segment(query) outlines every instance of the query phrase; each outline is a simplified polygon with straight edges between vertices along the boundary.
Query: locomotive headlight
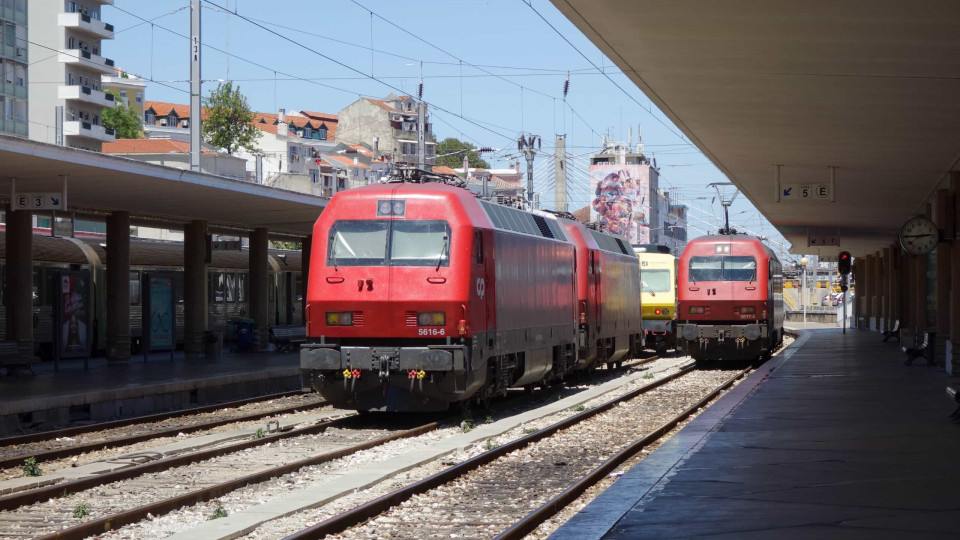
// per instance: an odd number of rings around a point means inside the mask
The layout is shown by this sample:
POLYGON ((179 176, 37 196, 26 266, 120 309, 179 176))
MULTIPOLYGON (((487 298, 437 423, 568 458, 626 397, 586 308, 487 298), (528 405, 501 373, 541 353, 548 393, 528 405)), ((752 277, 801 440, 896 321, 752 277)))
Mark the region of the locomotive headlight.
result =
POLYGON ((353 326, 353 312, 326 312, 326 324, 329 326, 353 326))
POLYGON ((759 338, 761 334, 761 330, 759 326, 755 324, 751 324, 745 326, 743 334, 746 339, 751 341, 755 340, 759 338))
POLYGON ((445 312, 418 312, 418 322, 419 326, 445 326, 445 312))
POLYGON ((663 308, 662 310, 662 314, 665 315, 669 315, 669 309, 667 308, 663 308))
POLYGON ((704 314, 705 312, 705 307, 701 306, 691 306, 689 309, 689 313, 692 314, 704 314))
POLYGON ((756 310, 755 306, 740 306, 739 309, 739 313, 742 314, 755 314, 756 310))
POLYGON ((383 200, 385 201, 379 201, 378 206, 378 216, 387 216, 391 215, 391 210, 392 206, 390 201, 383 200))

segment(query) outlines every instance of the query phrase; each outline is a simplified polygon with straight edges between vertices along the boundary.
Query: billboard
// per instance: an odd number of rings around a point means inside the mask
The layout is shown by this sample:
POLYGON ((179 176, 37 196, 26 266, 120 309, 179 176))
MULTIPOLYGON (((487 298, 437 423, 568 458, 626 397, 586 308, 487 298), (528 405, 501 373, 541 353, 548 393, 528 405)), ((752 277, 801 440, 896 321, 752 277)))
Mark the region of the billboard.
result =
POLYGON ((150 323, 148 341, 148 349, 152 351, 170 350, 174 347, 175 325, 174 287, 172 275, 152 274, 147 276, 149 297, 147 302, 150 323))
POLYGON ((90 353, 90 321, 89 290, 90 282, 89 271, 64 271, 58 272, 59 290, 57 305, 57 319, 59 326, 58 335, 58 358, 67 358, 88 357, 90 353))
POLYGON ((592 196, 590 215, 591 221, 599 224, 600 230, 624 236, 633 244, 642 243, 650 243, 650 166, 637 164, 596 164, 590 166, 590 184, 592 196))

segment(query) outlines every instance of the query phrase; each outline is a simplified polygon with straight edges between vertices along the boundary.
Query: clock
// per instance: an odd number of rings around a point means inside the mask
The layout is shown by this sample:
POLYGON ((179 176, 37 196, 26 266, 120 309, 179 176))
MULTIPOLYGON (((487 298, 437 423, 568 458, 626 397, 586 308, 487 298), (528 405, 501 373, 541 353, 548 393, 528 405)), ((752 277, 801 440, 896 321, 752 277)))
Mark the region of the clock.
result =
POLYGON ((939 231, 935 223, 925 217, 918 216, 910 219, 904 223, 899 234, 899 238, 901 246, 908 254, 915 255, 924 255, 931 252, 936 246, 939 240, 939 231))

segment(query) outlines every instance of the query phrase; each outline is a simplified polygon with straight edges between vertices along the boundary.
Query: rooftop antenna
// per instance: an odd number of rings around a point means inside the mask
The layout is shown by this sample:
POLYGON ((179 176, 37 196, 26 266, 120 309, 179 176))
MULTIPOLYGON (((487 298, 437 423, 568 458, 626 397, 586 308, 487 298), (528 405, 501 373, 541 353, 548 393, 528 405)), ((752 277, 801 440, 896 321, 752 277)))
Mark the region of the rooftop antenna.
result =
POLYGON ((718 232, 721 234, 735 234, 735 231, 730 228, 729 217, 729 209, 732 204, 739 194, 739 189, 735 187, 733 183, 729 182, 719 182, 710 184, 706 187, 712 187, 716 190, 718 200, 719 198, 724 209, 725 223, 725 227, 718 232), (723 191, 720 186, 734 186, 733 194, 728 198, 724 197, 723 191))

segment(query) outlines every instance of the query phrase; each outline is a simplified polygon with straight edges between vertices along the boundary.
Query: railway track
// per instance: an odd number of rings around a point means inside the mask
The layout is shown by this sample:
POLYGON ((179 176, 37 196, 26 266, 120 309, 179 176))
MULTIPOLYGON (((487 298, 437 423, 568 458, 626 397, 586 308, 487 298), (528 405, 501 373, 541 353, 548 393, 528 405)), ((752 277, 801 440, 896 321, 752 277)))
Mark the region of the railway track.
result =
POLYGON ((184 506, 212 499, 232 490, 311 466, 343 457, 396 439, 416 436, 437 428, 439 424, 432 422, 405 429, 387 428, 384 420, 351 415, 220 448, 187 454, 134 466, 95 477, 45 487, 0 498, 0 538, 84 538, 184 506), (77 526, 79 513, 87 514, 93 518, 77 526))
POLYGON ((324 402, 318 396, 295 391, 173 412, 63 429, 59 430, 0 439, 0 470, 21 467, 27 458, 34 458, 39 464, 91 452, 130 445, 149 440, 200 432, 230 424, 262 420, 269 417, 305 411, 323 406, 324 402), (279 406, 266 408, 252 407, 258 404, 275 400, 280 400, 279 406), (167 421, 184 417, 185 422, 172 423, 167 421), (77 442, 74 437, 84 439, 77 442))
POLYGON ((321 538, 331 534, 339 538, 370 538, 374 537, 415 538, 487 537, 521 538, 641 449, 655 441, 707 403, 745 374, 750 368, 732 374, 725 371, 697 371, 691 364, 683 370, 483 453, 422 480, 288 536, 287 540, 321 538), (638 440, 633 440, 638 429, 646 434, 638 440))
MULTIPOLYGON (((351 417, 271 436, 261 441, 247 441, 226 447, 189 454, 133 466, 98 477, 54 485, 0 498, 0 523, 0 537, 35 537, 49 532, 52 538, 82 538, 107 531, 179 508, 212 499, 247 485, 260 483, 312 465, 323 463, 400 438, 412 437, 436 429, 437 422, 391 434, 384 433, 360 444, 330 447, 337 440, 328 438, 331 428, 345 426, 350 422, 364 422, 365 418, 351 417), (327 431, 320 447, 312 446, 292 449, 293 457, 288 450, 297 445, 294 440, 327 431), (81 505, 90 516, 80 526, 75 513, 81 505), (250 451, 258 452, 258 457, 245 454, 250 451), (224 481, 218 481, 225 475, 231 476, 224 481), (263 449, 271 444, 273 449, 267 451, 263 449), (309 450, 309 456, 300 450, 309 450)), ((641 358, 629 362, 634 366, 645 364, 656 358, 641 358)))

